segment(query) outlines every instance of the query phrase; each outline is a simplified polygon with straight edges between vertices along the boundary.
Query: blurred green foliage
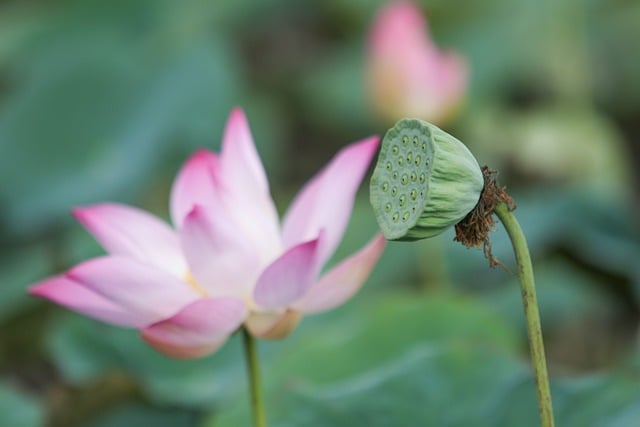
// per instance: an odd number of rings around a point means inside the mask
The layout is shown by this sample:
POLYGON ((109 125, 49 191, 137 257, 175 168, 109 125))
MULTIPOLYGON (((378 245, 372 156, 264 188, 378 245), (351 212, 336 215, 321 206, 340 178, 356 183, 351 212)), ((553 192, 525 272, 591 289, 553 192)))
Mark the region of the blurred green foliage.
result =
MULTIPOLYGON (((346 143, 385 130, 369 109, 364 79, 367 29, 381 0, 295 2, 283 0, 218 2, 151 0, 0 1, 0 426, 26 426, 123 426, 136 425, 217 426, 249 424, 241 343, 235 338, 211 358, 189 362, 169 360, 146 347, 134 332, 97 323, 26 295, 27 285, 102 251, 69 217, 71 206, 110 200, 131 203, 167 217, 167 192, 178 167, 197 146, 217 149, 227 114, 234 104, 245 107, 281 213, 298 187, 346 143)), ((628 427, 640 417, 640 263, 640 177, 640 55, 640 2, 595 0, 454 2, 423 0, 435 41, 468 57, 472 79, 466 107, 449 131, 466 142, 482 163, 497 169, 519 204, 517 214, 530 243, 538 279, 543 326, 547 340, 558 425, 628 427)), ((289 340, 260 344, 268 398, 267 412, 274 425, 449 425, 534 426, 537 416, 513 261, 504 232, 496 231, 492 249, 511 271, 489 270, 481 253, 452 244, 452 233, 414 245, 391 243, 367 285, 354 301, 331 313, 306 319, 289 340)), ((355 250, 377 230, 364 188, 336 260, 355 250)))

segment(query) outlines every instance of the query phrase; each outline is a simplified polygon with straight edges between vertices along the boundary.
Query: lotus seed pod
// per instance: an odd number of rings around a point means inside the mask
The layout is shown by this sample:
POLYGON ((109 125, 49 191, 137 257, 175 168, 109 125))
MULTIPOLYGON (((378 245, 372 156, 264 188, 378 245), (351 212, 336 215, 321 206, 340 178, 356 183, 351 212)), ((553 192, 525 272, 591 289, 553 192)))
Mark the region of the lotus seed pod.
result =
POLYGON ((402 119, 386 133, 382 143, 378 160, 370 184, 370 197, 377 221, 385 237, 389 240, 411 241, 436 236, 462 220, 477 204, 484 186, 483 174, 475 158, 462 142, 432 124, 416 119, 402 119))

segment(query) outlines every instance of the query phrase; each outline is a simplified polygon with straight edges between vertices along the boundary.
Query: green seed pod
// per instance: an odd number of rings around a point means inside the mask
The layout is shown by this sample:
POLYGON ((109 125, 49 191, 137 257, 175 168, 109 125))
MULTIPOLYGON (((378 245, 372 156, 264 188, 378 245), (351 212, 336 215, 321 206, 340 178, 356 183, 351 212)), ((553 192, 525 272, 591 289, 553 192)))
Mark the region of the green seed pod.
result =
POLYGON ((463 219, 477 204, 484 185, 483 174, 475 158, 462 142, 432 124, 416 119, 402 119, 388 131, 383 139, 379 156, 370 184, 370 199, 379 225, 385 237, 390 240, 412 241, 436 236, 463 219))

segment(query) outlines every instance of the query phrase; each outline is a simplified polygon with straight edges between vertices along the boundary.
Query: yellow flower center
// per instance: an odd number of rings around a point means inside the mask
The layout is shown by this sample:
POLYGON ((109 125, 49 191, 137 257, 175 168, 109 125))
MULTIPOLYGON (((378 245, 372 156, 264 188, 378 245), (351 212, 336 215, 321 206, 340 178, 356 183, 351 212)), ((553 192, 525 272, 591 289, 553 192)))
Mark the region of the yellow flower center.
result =
POLYGON ((201 296, 203 297, 207 297, 208 293, 202 288, 190 272, 187 272, 187 273, 184 279, 185 283, 188 285, 201 296))

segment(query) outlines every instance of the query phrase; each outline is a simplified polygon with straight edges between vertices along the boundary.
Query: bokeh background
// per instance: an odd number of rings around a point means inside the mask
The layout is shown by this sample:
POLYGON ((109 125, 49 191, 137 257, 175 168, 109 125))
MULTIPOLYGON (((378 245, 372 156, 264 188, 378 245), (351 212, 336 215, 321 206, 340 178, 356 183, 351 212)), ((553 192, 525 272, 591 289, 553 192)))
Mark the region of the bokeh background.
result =
MULTIPOLYGON (((102 251, 68 213, 72 206, 109 200, 133 204, 168 218, 168 188, 181 163, 198 147, 218 149, 225 120, 233 105, 245 108, 281 214, 301 184, 326 163, 341 146, 372 134, 383 134, 392 123, 374 114, 366 84, 367 34, 381 1, 199 0, 76 1, 0 0, 0 426, 249 426, 243 352, 236 338, 210 358, 188 362, 171 360, 148 349, 132 331, 104 325, 25 294, 28 285, 102 251)), ((628 427, 640 420, 640 60, 640 2, 620 0, 426 1, 420 2, 436 44, 457 51, 469 64, 470 82, 463 106, 445 128, 465 142, 481 162, 495 168, 518 204, 517 215, 527 235, 534 259, 558 425, 628 427)), ((514 262, 504 232, 496 230, 493 249, 510 271, 489 269, 481 251, 466 249, 452 242, 453 230, 433 240, 411 244, 391 243, 359 296, 338 310, 306 319, 287 341, 260 343, 269 418, 273 426, 416 426, 535 426, 539 422, 514 262)), ((336 259, 357 249, 377 231, 364 183, 347 234, 336 259)))

